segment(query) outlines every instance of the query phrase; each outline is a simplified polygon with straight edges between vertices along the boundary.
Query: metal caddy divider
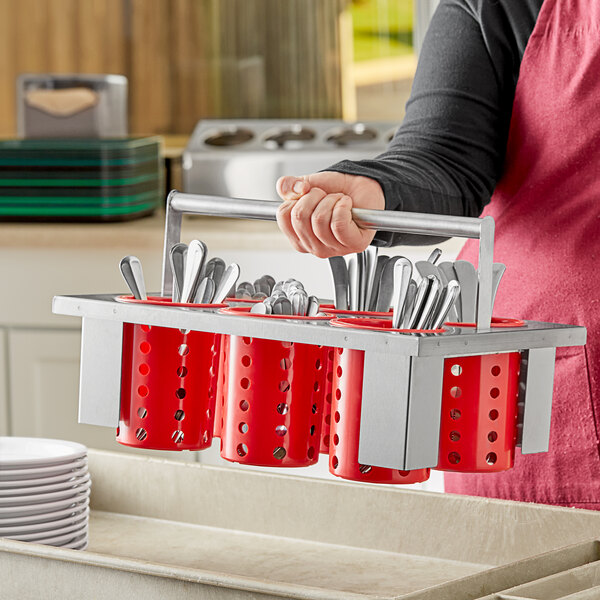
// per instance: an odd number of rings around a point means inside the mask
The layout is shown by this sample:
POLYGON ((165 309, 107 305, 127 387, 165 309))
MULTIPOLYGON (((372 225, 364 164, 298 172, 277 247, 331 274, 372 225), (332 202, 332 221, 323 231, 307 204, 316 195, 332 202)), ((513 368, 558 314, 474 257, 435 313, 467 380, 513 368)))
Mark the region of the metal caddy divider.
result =
MULTIPOLYGON (((119 422, 121 383, 121 361, 124 323, 133 323, 363 350, 365 354, 359 454, 359 461, 364 464, 402 470, 436 467, 438 460, 444 359, 449 358, 520 351, 518 444, 523 455, 548 451, 556 347, 584 345, 587 333, 585 327, 529 321, 522 327, 495 329, 491 327, 494 221, 490 216, 483 219, 388 211, 353 209, 354 220, 362 227, 393 232, 479 239, 477 327, 447 327, 445 332, 437 334, 409 334, 336 328, 326 323, 310 323, 264 319, 251 319, 207 310, 120 303, 116 295, 56 296, 53 301, 53 313, 82 317, 82 335, 79 422, 116 428, 119 422)), ((162 295, 171 296, 172 279, 168 258, 169 248, 180 240, 183 214, 266 220, 276 220, 277 202, 226 198, 185 194, 172 191, 167 200, 162 295)))

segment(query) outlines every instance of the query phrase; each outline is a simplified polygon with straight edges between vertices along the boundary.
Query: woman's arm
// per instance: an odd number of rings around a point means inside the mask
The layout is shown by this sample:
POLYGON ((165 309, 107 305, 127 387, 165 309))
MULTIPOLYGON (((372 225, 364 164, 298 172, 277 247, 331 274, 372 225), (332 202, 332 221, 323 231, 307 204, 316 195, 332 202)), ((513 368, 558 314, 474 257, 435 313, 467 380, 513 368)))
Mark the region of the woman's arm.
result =
MULTIPOLYGON (((298 193, 292 191, 296 178, 283 178, 277 187, 284 201, 279 222, 298 249, 325 254, 329 251, 356 252, 369 236, 357 237, 355 230, 346 238, 330 234, 320 248, 317 243, 321 238, 315 235, 311 244, 303 243, 315 232, 309 218, 314 210, 319 210, 320 229, 333 211, 318 209, 321 200, 335 208, 336 202, 328 196, 335 193, 351 199, 344 201, 345 223, 350 206, 456 215, 478 216, 489 201, 496 183, 501 176, 515 90, 521 59, 543 0, 442 0, 432 20, 424 42, 405 118, 386 152, 371 160, 340 162, 325 172, 311 176, 298 193), (357 175, 370 183, 368 193, 362 194, 360 183, 353 183, 352 190, 339 187, 339 176, 335 178, 333 173, 344 174, 347 185, 357 175), (317 186, 323 193, 312 192, 311 203, 302 202, 303 195, 317 186), (295 216, 294 211, 301 213, 301 219, 295 216)), ((389 245, 401 243, 429 243, 421 236, 401 236, 383 233, 377 234, 374 244, 389 245)))

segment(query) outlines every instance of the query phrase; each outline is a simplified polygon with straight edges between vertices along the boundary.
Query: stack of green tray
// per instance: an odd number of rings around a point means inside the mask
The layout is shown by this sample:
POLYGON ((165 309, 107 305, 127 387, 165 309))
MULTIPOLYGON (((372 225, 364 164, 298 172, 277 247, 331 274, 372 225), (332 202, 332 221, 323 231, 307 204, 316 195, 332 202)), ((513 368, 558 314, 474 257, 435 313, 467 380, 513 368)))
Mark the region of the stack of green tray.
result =
POLYGON ((132 219, 152 213, 162 201, 163 193, 162 170, 160 158, 160 140, 156 137, 100 139, 36 139, 0 141, 0 220, 78 220, 111 221, 132 219))

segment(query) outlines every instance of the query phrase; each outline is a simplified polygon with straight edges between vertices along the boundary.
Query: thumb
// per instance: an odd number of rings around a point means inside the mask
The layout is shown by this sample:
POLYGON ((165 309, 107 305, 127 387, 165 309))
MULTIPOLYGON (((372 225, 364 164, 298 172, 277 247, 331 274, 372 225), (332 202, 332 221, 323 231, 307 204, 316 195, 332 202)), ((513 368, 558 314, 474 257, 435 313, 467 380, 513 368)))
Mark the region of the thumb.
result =
POLYGON ((306 177, 286 176, 282 176, 277 182, 276 190, 282 200, 293 201, 297 200, 310 191, 311 186, 306 177))

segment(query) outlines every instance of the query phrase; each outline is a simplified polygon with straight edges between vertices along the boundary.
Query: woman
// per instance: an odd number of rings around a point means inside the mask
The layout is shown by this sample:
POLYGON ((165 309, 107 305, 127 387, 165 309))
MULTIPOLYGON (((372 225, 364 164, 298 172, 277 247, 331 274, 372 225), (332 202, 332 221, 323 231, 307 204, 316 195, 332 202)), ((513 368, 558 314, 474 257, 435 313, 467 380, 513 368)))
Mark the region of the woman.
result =
MULTIPOLYGON (((442 0, 427 33, 405 118, 387 152, 375 159, 355 162, 344 161, 324 172, 302 177, 284 177, 277 183, 282 202, 277 222, 297 250, 324 257, 361 251, 371 242, 380 245, 423 242, 421 238, 363 231, 352 223, 350 208, 354 207, 475 216, 492 215, 496 222, 495 259, 508 265, 495 305, 495 315, 585 325, 588 329, 588 346, 557 351, 550 452, 517 457, 514 470, 493 474, 446 474, 446 491, 600 510, 600 459, 598 435, 600 424, 600 295, 594 276, 600 253, 600 217, 597 203, 600 191, 600 2, 589 0, 442 0)), ((477 263, 476 243, 467 242, 460 258, 477 263)))

